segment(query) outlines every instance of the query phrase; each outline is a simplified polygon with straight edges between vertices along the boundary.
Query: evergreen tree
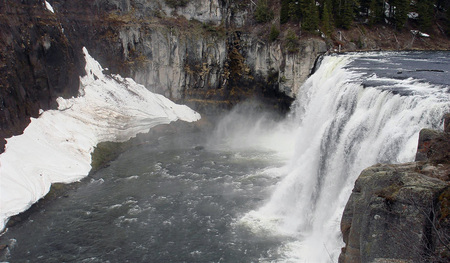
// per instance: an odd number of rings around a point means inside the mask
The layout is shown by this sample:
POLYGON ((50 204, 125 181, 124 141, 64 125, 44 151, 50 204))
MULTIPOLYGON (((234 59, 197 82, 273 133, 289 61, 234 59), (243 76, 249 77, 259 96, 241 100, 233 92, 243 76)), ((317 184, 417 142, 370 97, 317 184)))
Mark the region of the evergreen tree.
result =
POLYGON ((257 3, 256 9, 254 14, 255 20, 259 23, 264 23, 268 22, 272 20, 274 16, 273 11, 269 9, 269 7, 267 3, 267 0, 259 0, 257 3))
POLYGON ((288 52, 290 53, 294 53, 298 52, 299 48, 298 49, 299 44, 298 42, 298 38, 294 31, 290 30, 288 30, 285 40, 285 46, 288 52))
POLYGON ((395 6, 394 19, 394 24, 397 29, 400 29, 404 27, 408 18, 407 15, 409 11, 410 0, 395 0, 391 3, 395 6))
POLYGON ((297 22, 301 19, 302 15, 302 11, 299 4, 299 1, 293 2, 295 1, 293 1, 289 3, 289 19, 292 21, 297 22))
POLYGON ((274 25, 272 25, 271 30, 269 34, 269 37, 270 41, 275 41, 278 37, 280 33, 280 32, 276 26, 274 25))
POLYGON ((354 14, 354 10, 357 4, 356 0, 334 0, 333 5, 333 10, 335 17, 336 26, 347 29, 351 26, 353 19, 354 14))
POLYGON ((322 21, 322 31, 326 34, 324 35, 330 36, 332 31, 332 23, 331 4, 331 0, 326 0, 323 5, 322 18, 321 23, 322 21))
POLYGON ((421 0, 417 2, 417 8, 419 15, 418 19, 419 25, 422 30, 427 30, 431 28, 433 19, 434 17, 434 4, 432 0, 421 0))
POLYGON ((283 24, 288 22, 289 20, 289 5, 291 1, 289 0, 282 0, 281 2, 280 19, 280 23, 283 24))
POLYGON ((319 21, 319 15, 317 6, 315 0, 307 0, 307 5, 303 13, 304 15, 302 21, 302 28, 308 31, 313 31, 317 29, 318 29, 319 21))
POLYGON ((372 5, 372 0, 359 0, 359 6, 360 14, 361 12, 364 16, 368 16, 368 14, 370 9, 371 3, 372 5))
POLYGON ((384 6, 385 0, 372 0, 369 9, 369 24, 371 25, 382 22, 384 19, 385 18, 384 13, 384 6))

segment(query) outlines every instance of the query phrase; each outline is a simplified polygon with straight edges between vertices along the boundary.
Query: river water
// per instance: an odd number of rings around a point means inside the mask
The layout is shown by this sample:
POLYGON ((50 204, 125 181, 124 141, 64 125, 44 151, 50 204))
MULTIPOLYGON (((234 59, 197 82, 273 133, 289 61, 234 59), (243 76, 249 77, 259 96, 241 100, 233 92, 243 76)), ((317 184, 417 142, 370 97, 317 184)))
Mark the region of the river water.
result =
POLYGON ((355 180, 362 169, 378 162, 398 162, 413 161, 419 130, 425 127, 442 128, 442 115, 450 110, 449 52, 382 52, 351 54, 325 57, 316 73, 301 88, 289 116, 285 119, 263 111, 255 103, 249 102, 239 106, 226 116, 222 116, 214 128, 206 130, 190 130, 183 133, 169 133, 152 138, 152 143, 139 145, 122 154, 107 167, 91 174, 64 196, 47 202, 44 206, 31 214, 28 219, 7 230, 0 238, 0 243, 9 246, 1 252, 0 260, 12 262, 336 262, 342 243, 339 233, 339 220, 355 180))

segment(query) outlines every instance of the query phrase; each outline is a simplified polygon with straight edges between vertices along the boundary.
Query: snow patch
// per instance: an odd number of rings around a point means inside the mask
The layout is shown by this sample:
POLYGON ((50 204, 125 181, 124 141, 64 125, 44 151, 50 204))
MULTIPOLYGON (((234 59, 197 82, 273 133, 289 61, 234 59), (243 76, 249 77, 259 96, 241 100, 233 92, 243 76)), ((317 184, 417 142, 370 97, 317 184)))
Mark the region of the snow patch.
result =
POLYGON ((49 2, 45 1, 45 6, 50 12, 55 13, 53 8, 49 2))
POLYGON ((39 118, 31 118, 31 122, 21 135, 9 138, 4 152, 0 157, 0 230, 4 228, 8 218, 26 210, 34 203, 47 194, 52 183, 70 183, 81 179, 87 175, 91 168, 91 154, 97 144, 104 141, 125 141, 139 133, 148 132, 150 128, 160 124, 166 124, 179 119, 190 122, 200 119, 200 115, 186 106, 176 104, 161 95, 155 94, 128 78, 123 78, 118 75, 104 75, 101 65, 89 55, 87 50, 83 48, 86 61, 86 75, 80 79, 81 83, 78 97, 68 99, 58 98, 58 110, 40 111, 39 118))
POLYGON ((410 31, 413 35, 417 35, 423 37, 428 37, 426 38, 430 37, 430 35, 419 31, 417 30, 410 30, 410 31))
POLYGON ((409 19, 418 19, 419 15, 417 12, 409 12, 407 16, 408 16, 409 19))

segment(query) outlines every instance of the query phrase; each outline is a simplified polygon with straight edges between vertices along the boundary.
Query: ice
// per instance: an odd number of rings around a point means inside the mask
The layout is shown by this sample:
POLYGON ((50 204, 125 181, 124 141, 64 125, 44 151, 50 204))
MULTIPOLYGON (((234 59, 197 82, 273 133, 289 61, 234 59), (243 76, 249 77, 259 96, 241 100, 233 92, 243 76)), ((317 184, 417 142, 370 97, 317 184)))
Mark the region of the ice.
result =
POLYGON ((86 61, 86 75, 81 78, 79 97, 67 99, 58 98, 58 109, 45 111, 37 118, 32 118, 31 122, 21 135, 7 139, 5 151, 0 157, 0 229, 3 229, 9 217, 24 211, 41 198, 48 192, 52 183, 69 183, 79 180, 87 175, 91 168, 91 154, 97 144, 104 141, 125 141, 139 133, 148 132, 150 128, 160 124, 166 124, 179 119, 184 121, 191 122, 200 119, 200 115, 186 106, 176 104, 161 95, 155 94, 128 78, 123 78, 118 75, 104 75, 101 65, 89 55, 87 50, 83 48, 86 61))

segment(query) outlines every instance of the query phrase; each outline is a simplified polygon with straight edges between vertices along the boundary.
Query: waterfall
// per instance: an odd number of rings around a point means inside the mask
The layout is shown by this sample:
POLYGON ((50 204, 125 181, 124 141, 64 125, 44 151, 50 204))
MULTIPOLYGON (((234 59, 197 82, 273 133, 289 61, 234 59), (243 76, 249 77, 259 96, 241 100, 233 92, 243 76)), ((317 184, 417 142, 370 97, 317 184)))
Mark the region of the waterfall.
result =
MULTIPOLYGON (((435 88, 430 84, 411 79, 390 79, 393 88, 400 82, 415 91, 406 96, 388 89, 363 85, 363 73, 349 70, 349 65, 357 55, 326 56, 320 67, 305 83, 299 90, 289 121, 296 125, 292 140, 295 144, 294 154, 284 169, 285 175, 276 186, 270 199, 260 208, 245 215, 240 221, 253 228, 255 232, 264 230, 273 234, 289 236, 291 241, 279 249, 285 256, 280 262, 336 262, 343 244, 339 226, 342 213, 357 177, 364 168, 377 163, 414 161, 419 131, 423 128, 440 128, 443 113, 450 111, 450 100, 448 96, 448 87, 435 88)), ((377 80, 377 76, 372 74, 365 79, 377 80)))

